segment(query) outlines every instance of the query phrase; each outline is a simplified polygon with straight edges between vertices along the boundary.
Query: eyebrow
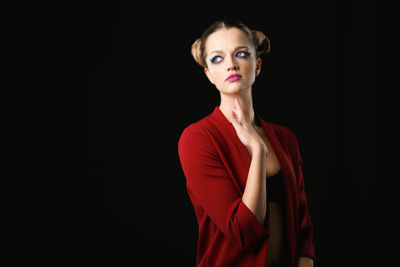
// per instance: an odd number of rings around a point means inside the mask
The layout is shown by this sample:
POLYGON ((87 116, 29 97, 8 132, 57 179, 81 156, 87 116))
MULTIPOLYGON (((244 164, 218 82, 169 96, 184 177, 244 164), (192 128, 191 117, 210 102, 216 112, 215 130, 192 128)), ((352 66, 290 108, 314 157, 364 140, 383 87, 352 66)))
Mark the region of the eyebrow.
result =
MULTIPOLYGON (((239 46, 235 48, 234 51, 235 51, 241 48, 245 48, 249 50, 251 49, 247 46, 239 46)), ((223 53, 223 51, 221 50, 216 50, 211 52, 208 54, 217 53, 223 53)))

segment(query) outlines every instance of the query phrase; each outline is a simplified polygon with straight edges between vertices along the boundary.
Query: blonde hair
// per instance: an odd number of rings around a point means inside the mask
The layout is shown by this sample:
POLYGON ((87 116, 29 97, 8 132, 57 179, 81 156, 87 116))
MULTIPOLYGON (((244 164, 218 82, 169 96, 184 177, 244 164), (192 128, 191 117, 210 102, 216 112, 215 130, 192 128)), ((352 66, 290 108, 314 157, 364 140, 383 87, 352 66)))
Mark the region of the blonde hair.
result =
POLYGON ((205 44, 209 35, 210 35, 218 30, 223 28, 227 29, 232 28, 237 28, 243 31, 247 36, 254 47, 256 52, 256 57, 260 57, 261 55, 269 53, 271 45, 269 40, 263 32, 254 30, 250 30, 246 25, 239 21, 221 20, 214 23, 206 29, 203 33, 201 37, 195 40, 191 47, 191 53, 194 59, 200 66, 205 67, 207 66, 205 58, 205 44))

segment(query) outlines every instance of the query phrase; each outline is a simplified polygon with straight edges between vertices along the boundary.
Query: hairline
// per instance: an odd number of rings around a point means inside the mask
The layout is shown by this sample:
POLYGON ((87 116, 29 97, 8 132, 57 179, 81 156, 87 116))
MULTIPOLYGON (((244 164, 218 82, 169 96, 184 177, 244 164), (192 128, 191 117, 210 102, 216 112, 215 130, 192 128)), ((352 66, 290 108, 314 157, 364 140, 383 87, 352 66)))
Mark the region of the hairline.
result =
MULTIPOLYGON (((226 21, 222 20, 222 21, 217 22, 212 25, 219 25, 217 24, 216 23, 220 23, 219 27, 217 26, 213 31, 209 33, 207 32, 212 26, 206 29, 201 38, 201 46, 203 47, 202 52, 206 52, 206 47, 205 45, 210 35, 218 31, 223 29, 227 30, 233 28, 235 28, 245 33, 250 42, 248 43, 251 45, 255 46, 255 44, 253 43, 251 31, 248 27, 248 26, 243 23, 239 21, 238 21, 236 25, 233 25, 228 22, 228 24, 226 21), (208 34, 204 37, 205 32, 206 33, 208 34)), ((209 53, 203 53, 201 57, 202 59, 202 63, 204 67, 207 67, 207 60, 205 60, 208 54, 211 54, 209 53)))

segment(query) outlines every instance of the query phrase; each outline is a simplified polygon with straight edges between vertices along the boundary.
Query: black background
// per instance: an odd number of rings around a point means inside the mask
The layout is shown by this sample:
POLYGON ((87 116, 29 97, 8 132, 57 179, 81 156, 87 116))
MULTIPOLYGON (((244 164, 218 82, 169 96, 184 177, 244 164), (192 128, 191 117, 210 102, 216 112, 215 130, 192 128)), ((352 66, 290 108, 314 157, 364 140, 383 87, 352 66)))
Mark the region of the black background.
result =
POLYGON ((272 45, 271 53, 263 58, 262 72, 253 87, 254 108, 265 120, 288 126, 297 135, 304 163, 303 168, 315 232, 317 266, 382 266, 398 262, 397 200, 394 168, 395 158, 391 128, 397 122, 395 114, 396 106, 389 105, 392 92, 399 88, 393 81, 398 69, 394 57, 394 41, 398 40, 398 30, 393 13, 398 9, 378 1, 276 1, 225 3, 188 2, 174 3, 95 2, 71 1, 60 2, 18 1, 2 8, 2 56, 4 168, 1 184, 1 266, 17 266, 27 263, 38 266, 194 266, 197 240, 197 225, 193 209, 187 194, 177 151, 177 143, 184 127, 210 114, 219 102, 219 94, 192 59, 190 53, 191 44, 209 24, 223 17, 240 19, 253 29, 261 30, 270 38, 272 45))

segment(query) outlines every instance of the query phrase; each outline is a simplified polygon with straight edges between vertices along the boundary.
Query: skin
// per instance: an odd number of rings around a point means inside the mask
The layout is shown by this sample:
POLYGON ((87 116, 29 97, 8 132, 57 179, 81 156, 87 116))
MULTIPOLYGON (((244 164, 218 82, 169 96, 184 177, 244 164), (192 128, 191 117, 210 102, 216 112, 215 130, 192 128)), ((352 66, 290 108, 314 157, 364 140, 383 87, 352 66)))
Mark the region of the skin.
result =
MULTIPOLYGON (((254 47, 244 32, 236 28, 231 28, 227 29, 223 28, 211 34, 206 40, 205 47, 207 65, 204 69, 205 74, 211 83, 214 84, 220 93, 220 104, 219 108, 224 115, 232 124, 240 141, 244 144, 252 157, 246 184, 242 199, 243 203, 250 209, 260 224, 264 225, 266 216, 267 204, 266 179, 280 170, 280 164, 262 128, 257 126, 254 121, 255 113, 253 108, 252 91, 252 86, 261 69, 261 59, 256 57, 256 52, 254 47), (233 73, 239 73, 242 77, 240 80, 231 82, 225 79, 233 73), (209 60, 214 59, 214 64, 209 60), (245 54, 250 51, 250 55, 245 54)), ((307 257, 299 257, 299 267, 307 267, 314 266, 312 259, 307 257)))

